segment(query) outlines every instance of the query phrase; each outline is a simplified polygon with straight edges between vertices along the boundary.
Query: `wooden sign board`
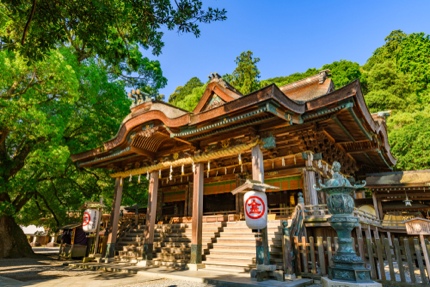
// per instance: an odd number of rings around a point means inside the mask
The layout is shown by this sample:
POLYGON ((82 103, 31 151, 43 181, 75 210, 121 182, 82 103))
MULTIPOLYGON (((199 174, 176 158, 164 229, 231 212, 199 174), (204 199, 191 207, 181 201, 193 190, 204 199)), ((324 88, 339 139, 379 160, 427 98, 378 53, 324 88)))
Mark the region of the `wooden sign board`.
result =
POLYGON ((407 234, 414 235, 430 235, 430 220, 425 219, 416 217, 405 221, 405 223, 407 234))

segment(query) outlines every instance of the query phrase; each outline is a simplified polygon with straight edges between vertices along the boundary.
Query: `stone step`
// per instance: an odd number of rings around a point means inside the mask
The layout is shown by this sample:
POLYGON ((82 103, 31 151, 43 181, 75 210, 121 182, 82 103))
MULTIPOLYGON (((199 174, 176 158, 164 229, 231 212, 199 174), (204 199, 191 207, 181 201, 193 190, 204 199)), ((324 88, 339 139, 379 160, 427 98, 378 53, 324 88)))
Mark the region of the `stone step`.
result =
POLYGON ((154 242, 154 247, 190 247, 191 243, 192 242, 154 242))
POLYGON ((220 264, 210 263, 206 263, 206 261, 202 263, 206 264, 205 265, 205 270, 211 270, 224 273, 236 274, 239 273, 249 273, 250 270, 256 266, 251 265, 247 266, 239 266, 220 264))
POLYGON ((189 261, 191 254, 182 253, 180 254, 169 254, 157 253, 155 258, 160 260, 161 261, 175 261, 180 260, 189 261))
POLYGON ((191 248, 189 247, 179 247, 181 248, 175 247, 163 247, 159 249, 159 253, 166 254, 174 254, 189 253, 191 252, 191 248))
POLYGON ((139 252, 143 251, 144 247, 142 246, 123 246, 123 250, 121 251, 141 251, 139 252))
POLYGON ((255 250, 252 252, 234 252, 218 251, 214 251, 212 250, 208 256, 211 259, 225 259, 223 260, 230 259, 234 260, 239 259, 243 259, 250 260, 250 262, 252 262, 251 260, 256 257, 256 253, 255 250))
POLYGON ((227 245, 215 244, 214 245, 213 249, 210 249, 214 251, 231 252, 255 252, 256 248, 255 244, 251 245, 244 245, 239 242, 236 243, 227 245))
POLYGON ((171 268, 185 269, 186 265, 188 264, 188 260, 178 260, 168 261, 162 260, 158 258, 154 258, 152 261, 154 265, 159 266, 161 266, 171 268))
POLYGON ((255 264, 255 258, 213 258, 209 256, 207 256, 205 262, 204 260, 204 264, 213 264, 231 266, 238 266, 247 267, 251 265, 255 264))
POLYGON ((248 238, 240 238, 240 240, 236 239, 238 238, 231 237, 227 238, 222 237, 218 238, 217 237, 216 245, 220 244, 223 245, 230 245, 228 244, 234 245, 238 245, 239 243, 245 245, 254 245, 255 247, 255 238, 252 237, 248 238))

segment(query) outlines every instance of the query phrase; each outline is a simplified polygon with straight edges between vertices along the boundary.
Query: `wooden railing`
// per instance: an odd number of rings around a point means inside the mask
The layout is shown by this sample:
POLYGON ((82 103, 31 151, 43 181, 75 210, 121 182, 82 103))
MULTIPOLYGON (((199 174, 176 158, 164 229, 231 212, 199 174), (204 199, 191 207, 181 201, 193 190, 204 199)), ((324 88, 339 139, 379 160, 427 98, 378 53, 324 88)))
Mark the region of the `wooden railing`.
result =
POLYGON ((278 208, 269 208, 268 211, 269 214, 274 214, 283 218, 291 218, 292 214, 294 213, 295 207, 282 207, 278 208))
MULTIPOLYGON (((378 219, 375 215, 369 213, 358 209, 359 208, 355 208, 353 213, 355 217, 358 217, 360 222, 384 228, 404 230, 405 229, 405 225, 403 220, 382 220, 378 219)), ((327 219, 331 216, 329 212, 326 204, 321 204, 317 205, 306 205, 304 210, 305 214, 305 220, 311 220, 317 218, 323 218, 327 219)))
MULTIPOLYGON (((424 249, 419 242, 418 238, 407 237, 399 238, 383 238, 379 239, 373 238, 353 240, 353 247, 356 253, 362 257, 369 268, 371 272, 371 279, 378 280, 385 286, 396 286, 388 283, 384 284, 385 281, 413 283, 408 286, 416 286, 420 283, 425 283, 418 286, 428 286, 428 279, 424 256, 430 252, 430 243, 426 239, 424 249)), ((293 261, 296 275, 301 275, 305 277, 326 276, 328 273, 328 267, 332 266, 333 262, 331 259, 337 250, 338 246, 338 239, 329 237, 324 239, 321 237, 294 237, 294 254, 296 255, 293 261)))

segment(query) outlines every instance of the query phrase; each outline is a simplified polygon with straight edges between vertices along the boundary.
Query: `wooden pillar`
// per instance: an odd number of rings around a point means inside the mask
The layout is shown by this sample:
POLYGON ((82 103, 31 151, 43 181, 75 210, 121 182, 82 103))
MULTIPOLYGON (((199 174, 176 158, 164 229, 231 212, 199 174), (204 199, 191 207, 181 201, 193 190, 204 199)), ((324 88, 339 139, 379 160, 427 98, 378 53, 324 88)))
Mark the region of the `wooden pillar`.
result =
POLYGON ((190 191, 190 185, 188 184, 186 189, 185 190, 184 212, 184 216, 187 217, 189 216, 189 212, 188 209, 189 211, 190 200, 189 202, 190 196, 189 197, 190 191))
POLYGON ((203 205, 204 167, 204 163, 196 163, 195 168, 193 182, 193 189, 192 224, 192 234, 191 249, 191 253, 190 264, 202 264, 202 227, 203 205))
POLYGON ((252 148, 252 179, 260 181, 262 183, 264 183, 264 168, 263 155, 261 149, 259 145, 257 145, 252 148))
POLYGON ((374 207, 376 213, 376 217, 380 220, 383 220, 383 216, 382 205, 380 199, 378 202, 377 196, 376 198, 377 193, 376 191, 372 191, 372 199, 374 207))
MULTIPOLYGON (((252 179, 260 181, 262 183, 264 183, 264 163, 263 154, 259 145, 257 145, 252 148, 251 154, 252 152, 252 179)), ((259 260, 259 247, 262 248, 264 255, 264 260, 263 258, 264 265, 270 265, 270 256, 268 244, 268 240, 267 227, 261 230, 261 237, 262 245, 261 247, 257 245, 257 263, 259 260)))
POLYGON ((146 228, 144 234, 145 239, 144 244, 144 252, 146 260, 152 260, 153 254, 153 245, 154 239, 155 225, 157 209, 158 185, 159 184, 158 173, 157 171, 153 171, 150 175, 149 185, 148 190, 148 201, 146 219, 146 228))
POLYGON ((357 241, 358 248, 360 257, 364 260, 365 259, 364 242, 362 234, 362 230, 361 225, 360 223, 355 229, 356 233, 357 241))
POLYGON ((122 178, 116 178, 115 183, 115 191, 113 204, 110 222, 111 227, 111 231, 108 236, 107 242, 106 257, 109 258, 114 256, 114 253, 117 236, 119 219, 120 213, 120 208, 122 197, 122 188, 123 190, 122 182, 122 178))
POLYGON ((304 192, 305 204, 308 205, 318 205, 318 196, 317 192, 314 187, 316 183, 316 179, 315 172, 313 168, 313 154, 311 153, 305 153, 304 155, 304 159, 306 160, 305 164, 305 168, 303 171, 304 192))

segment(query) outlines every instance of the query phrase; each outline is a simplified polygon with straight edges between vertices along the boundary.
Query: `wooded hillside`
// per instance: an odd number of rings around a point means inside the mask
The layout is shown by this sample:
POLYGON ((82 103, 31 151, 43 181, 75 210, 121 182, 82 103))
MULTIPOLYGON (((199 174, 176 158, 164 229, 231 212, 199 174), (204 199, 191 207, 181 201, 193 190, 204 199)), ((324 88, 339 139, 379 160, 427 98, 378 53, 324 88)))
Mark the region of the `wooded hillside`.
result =
MULTIPOLYGON (((342 60, 327 64, 319 68, 311 68, 304 72, 267 79, 259 81, 260 73, 257 67, 258 58, 254 58, 252 52, 248 51, 243 53, 235 59, 237 66, 233 73, 223 76, 244 94, 274 83, 280 86, 296 81, 315 74, 322 69, 329 69, 336 87, 341 87, 356 79, 360 80, 367 105, 371 112, 390 111, 391 115, 387 119, 387 124, 392 152, 398 160, 396 169, 401 170, 428 169, 430 164, 430 36, 423 33, 406 34, 399 30, 394 30, 385 39, 385 45, 378 47, 363 66, 347 60, 342 60), (245 80, 250 86, 244 88, 245 80)), ((194 77, 182 87, 178 87, 169 99, 170 103, 190 111, 195 107, 202 94, 205 85, 198 78, 194 77)))

